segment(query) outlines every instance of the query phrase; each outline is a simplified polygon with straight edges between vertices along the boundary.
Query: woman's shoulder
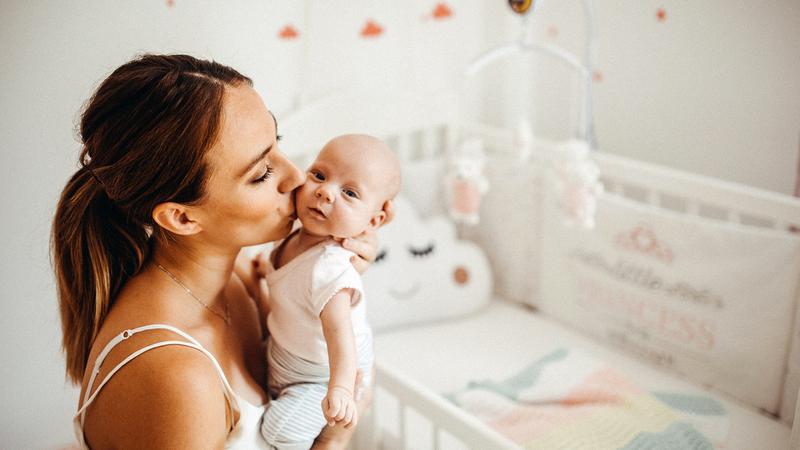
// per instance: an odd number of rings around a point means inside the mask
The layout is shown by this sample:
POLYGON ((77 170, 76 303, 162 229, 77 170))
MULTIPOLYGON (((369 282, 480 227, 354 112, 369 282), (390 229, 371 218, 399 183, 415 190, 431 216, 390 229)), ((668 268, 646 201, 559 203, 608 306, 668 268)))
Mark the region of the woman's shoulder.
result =
MULTIPOLYGON (((91 414, 87 415, 84 432, 92 447, 106 447, 103 443, 125 447, 205 447, 211 442, 223 442, 227 434, 226 400, 219 376, 210 358, 197 349, 179 345, 167 345, 146 351, 127 362, 112 377, 90 407, 91 414)), ((110 352, 106 361, 102 365, 98 378, 102 379, 138 347, 142 348, 165 337, 157 334, 132 345, 119 345, 110 352)), ((171 336, 171 340, 181 340, 171 336)))

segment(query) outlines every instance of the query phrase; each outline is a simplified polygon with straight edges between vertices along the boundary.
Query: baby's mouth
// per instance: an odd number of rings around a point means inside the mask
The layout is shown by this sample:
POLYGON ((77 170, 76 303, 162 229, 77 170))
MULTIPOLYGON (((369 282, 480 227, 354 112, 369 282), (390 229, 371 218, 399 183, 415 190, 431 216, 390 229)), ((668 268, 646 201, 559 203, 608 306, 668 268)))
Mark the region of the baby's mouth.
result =
POLYGON ((412 297, 419 291, 420 287, 420 283, 416 283, 404 291, 402 290, 388 289, 391 296, 399 300, 404 300, 408 299, 412 297))
POLYGON ((311 212, 312 216, 313 216, 319 219, 326 219, 326 215, 325 214, 321 209, 314 207, 310 207, 307 209, 311 212))

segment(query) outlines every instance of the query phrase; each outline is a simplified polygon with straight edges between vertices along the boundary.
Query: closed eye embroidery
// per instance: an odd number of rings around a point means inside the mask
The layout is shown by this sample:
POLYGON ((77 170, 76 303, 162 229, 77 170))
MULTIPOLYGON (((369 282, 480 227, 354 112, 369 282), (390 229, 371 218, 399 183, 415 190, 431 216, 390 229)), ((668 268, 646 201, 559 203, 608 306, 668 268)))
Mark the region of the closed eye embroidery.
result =
POLYGON ((435 245, 432 243, 427 246, 422 248, 416 248, 412 246, 408 247, 409 252, 415 257, 426 257, 433 253, 435 245))

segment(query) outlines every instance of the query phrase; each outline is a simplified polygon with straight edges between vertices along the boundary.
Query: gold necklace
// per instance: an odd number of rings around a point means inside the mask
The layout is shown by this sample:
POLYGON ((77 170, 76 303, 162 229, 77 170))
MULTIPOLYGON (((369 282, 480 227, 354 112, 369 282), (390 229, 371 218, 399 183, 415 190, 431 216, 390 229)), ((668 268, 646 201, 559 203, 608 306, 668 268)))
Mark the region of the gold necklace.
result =
POLYGON ((228 308, 227 298, 224 303, 224 310, 225 314, 224 316, 218 312, 213 309, 199 298, 183 283, 173 274, 168 270, 160 264, 156 262, 157 267, 170 277, 174 281, 184 289, 193 299, 199 303, 209 311, 221 318, 226 324, 226 325, 230 325, 230 316, 228 308))

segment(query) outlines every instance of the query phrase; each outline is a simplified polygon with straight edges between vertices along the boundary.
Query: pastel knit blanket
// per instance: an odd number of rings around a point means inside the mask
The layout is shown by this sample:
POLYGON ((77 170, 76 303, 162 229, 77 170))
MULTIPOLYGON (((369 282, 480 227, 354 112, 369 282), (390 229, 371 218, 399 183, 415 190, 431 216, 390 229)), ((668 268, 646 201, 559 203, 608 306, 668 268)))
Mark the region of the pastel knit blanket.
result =
POLYGON ((711 449, 724 446, 728 430, 728 415, 723 405, 713 397, 679 392, 647 392, 638 387, 629 379, 604 363, 574 350, 558 349, 529 365, 519 372, 503 380, 486 380, 473 382, 460 391, 445 395, 448 399, 479 418, 503 435, 527 449, 584 449, 591 450, 614 449, 711 449))

